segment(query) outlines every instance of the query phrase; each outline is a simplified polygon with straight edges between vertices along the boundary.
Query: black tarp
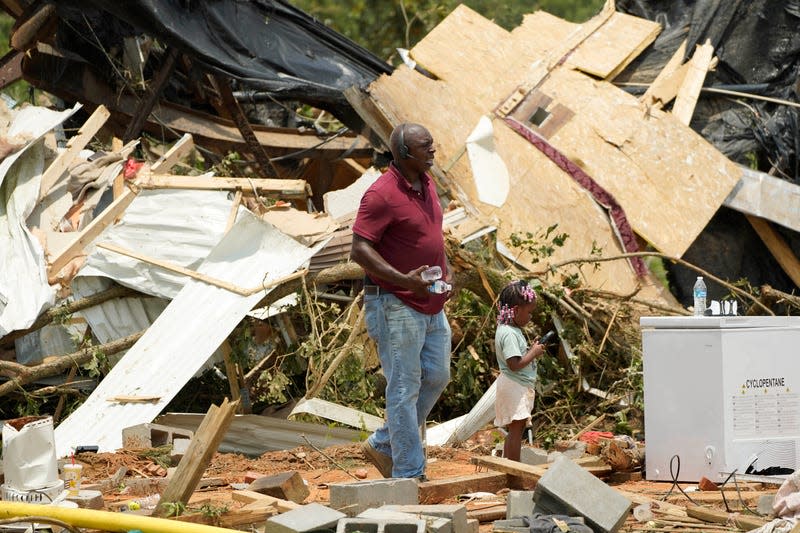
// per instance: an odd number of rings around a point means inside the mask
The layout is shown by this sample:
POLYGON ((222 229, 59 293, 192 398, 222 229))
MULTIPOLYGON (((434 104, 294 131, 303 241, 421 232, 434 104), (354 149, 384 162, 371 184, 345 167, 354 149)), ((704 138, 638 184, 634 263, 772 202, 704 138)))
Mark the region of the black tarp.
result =
MULTIPOLYGON (((683 39, 687 40, 687 57, 692 54, 696 45, 710 40, 719 62, 715 70, 708 73, 704 86, 726 88, 797 104, 800 93, 800 0, 617 0, 618 11, 659 22, 663 29, 656 41, 627 68, 616 80, 650 83, 676 50, 683 39)), ((800 109, 791 104, 702 92, 690 125, 733 161, 766 172, 800 185, 798 117, 800 109)), ((731 281, 745 279, 753 286, 767 284, 787 292, 795 291, 795 285, 783 271, 743 215, 723 206, 683 256, 689 262, 731 281)), ((686 306, 692 303, 691 290, 697 272, 667 263, 674 293, 686 306)), ((774 225, 774 229, 784 237, 797 256, 800 252, 800 238, 796 232, 774 225)), ((720 299, 728 295, 724 287, 712 283, 709 287, 709 298, 720 299)), ((692 202, 703 201, 701 191, 698 198, 682 199, 690 210, 692 202)))
POLYGON ((341 91, 353 85, 365 87, 381 73, 392 73, 393 67, 367 50, 332 30, 308 14, 280 0, 130 0, 114 2, 103 0, 59 0, 57 8, 62 27, 59 48, 66 48, 88 59, 97 66, 108 62, 99 48, 119 46, 121 36, 140 33, 155 37, 161 44, 178 48, 203 70, 227 76, 252 89, 270 92, 277 98, 298 98, 322 106, 341 107, 347 105, 341 91))

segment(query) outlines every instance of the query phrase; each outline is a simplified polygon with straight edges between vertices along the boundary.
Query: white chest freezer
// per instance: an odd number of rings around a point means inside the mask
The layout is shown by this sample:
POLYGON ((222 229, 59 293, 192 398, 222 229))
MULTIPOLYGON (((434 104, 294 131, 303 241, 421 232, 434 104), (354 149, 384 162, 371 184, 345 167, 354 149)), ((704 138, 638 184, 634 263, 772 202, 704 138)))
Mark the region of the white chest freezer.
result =
POLYGON ((800 317, 641 317, 640 324, 642 333, 646 455, 646 479, 651 480, 671 480, 680 463, 679 481, 696 482, 703 476, 718 483, 729 472, 743 473, 751 463, 756 472, 772 467, 797 468, 800 457, 800 317))

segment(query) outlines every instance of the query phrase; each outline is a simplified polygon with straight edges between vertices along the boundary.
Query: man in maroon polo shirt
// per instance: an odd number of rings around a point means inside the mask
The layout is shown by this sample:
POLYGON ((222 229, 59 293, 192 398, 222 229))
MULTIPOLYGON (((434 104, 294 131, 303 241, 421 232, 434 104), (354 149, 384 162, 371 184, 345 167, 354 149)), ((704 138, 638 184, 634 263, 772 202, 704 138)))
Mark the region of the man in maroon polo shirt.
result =
POLYGON ((452 276, 446 256, 442 231, 442 211, 433 181, 427 172, 433 163, 435 151, 431 134, 420 124, 401 124, 392 131, 390 142, 393 160, 388 169, 363 195, 354 227, 351 259, 362 266, 366 273, 364 296, 365 319, 368 333, 377 344, 380 361, 386 380, 386 423, 365 441, 363 448, 366 456, 385 477, 425 478, 425 456, 419 429, 449 381, 451 333, 443 308, 449 293, 435 294, 427 290, 431 283, 423 280, 420 274, 430 266, 439 265, 448 283, 452 276))

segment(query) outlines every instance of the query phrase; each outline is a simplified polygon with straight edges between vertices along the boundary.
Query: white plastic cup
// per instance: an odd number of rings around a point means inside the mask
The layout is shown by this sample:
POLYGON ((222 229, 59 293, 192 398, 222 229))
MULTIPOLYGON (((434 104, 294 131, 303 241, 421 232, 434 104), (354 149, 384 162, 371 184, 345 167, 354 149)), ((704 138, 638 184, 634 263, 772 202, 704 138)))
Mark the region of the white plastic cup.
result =
POLYGON ((81 486, 82 470, 82 464, 77 464, 69 463, 63 465, 62 469, 65 488, 69 496, 75 496, 79 495, 81 486))

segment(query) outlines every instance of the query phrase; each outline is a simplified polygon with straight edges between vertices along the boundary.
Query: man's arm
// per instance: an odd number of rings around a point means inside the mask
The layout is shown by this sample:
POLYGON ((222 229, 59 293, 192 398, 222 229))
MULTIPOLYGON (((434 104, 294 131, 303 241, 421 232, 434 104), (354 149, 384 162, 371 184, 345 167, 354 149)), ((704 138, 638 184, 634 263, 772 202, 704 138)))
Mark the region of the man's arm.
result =
POLYGON ((374 248, 374 244, 365 238, 353 233, 353 239, 350 256, 352 260, 377 277, 392 284, 405 288, 414 292, 418 295, 428 295, 427 287, 428 283, 422 280, 421 274, 429 265, 424 265, 405 274, 400 272, 390 265, 374 248))

